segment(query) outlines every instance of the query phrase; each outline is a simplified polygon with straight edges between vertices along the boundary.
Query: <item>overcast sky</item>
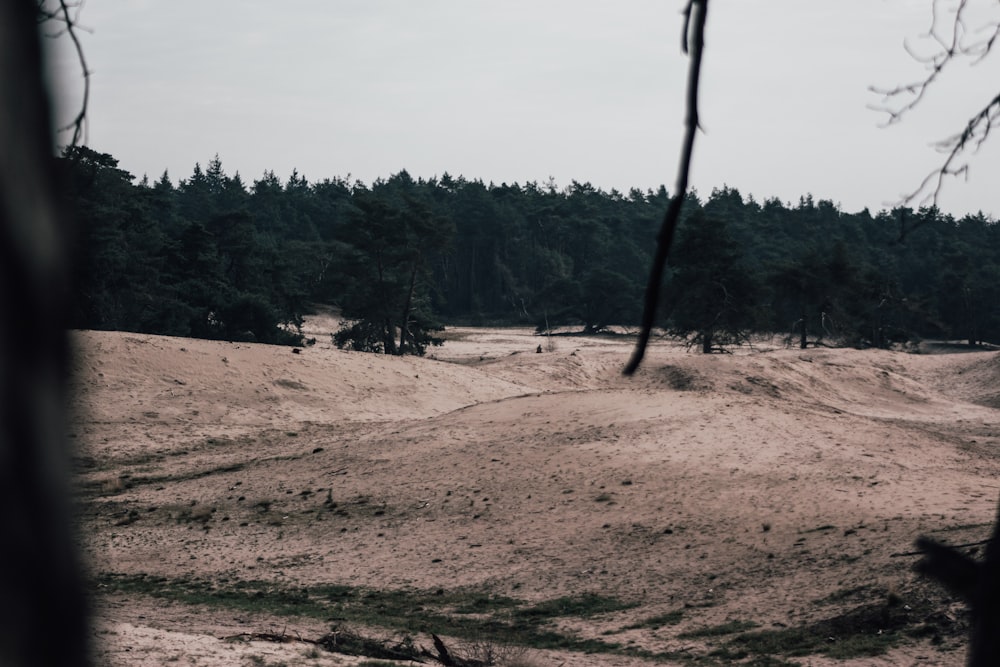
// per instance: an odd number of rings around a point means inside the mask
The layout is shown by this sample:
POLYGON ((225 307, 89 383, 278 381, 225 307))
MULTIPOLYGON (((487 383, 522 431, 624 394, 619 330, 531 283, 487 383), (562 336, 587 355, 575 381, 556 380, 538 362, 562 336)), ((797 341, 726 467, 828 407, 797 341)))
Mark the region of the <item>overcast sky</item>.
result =
MULTIPOLYGON (((270 169, 285 181, 295 167, 311 181, 342 176, 369 182, 405 169, 414 177, 459 175, 488 182, 589 182, 604 189, 673 187, 683 129, 683 97, 688 62, 680 52, 681 0, 291 0, 88 0, 79 21, 91 31, 81 35, 92 78, 87 144, 118 159, 124 170, 156 180, 166 168, 175 183, 218 154, 227 173, 239 172, 248 184, 270 169)), ((701 102, 703 133, 698 137, 691 184, 704 196, 725 184, 761 201, 772 196, 793 203, 804 193, 839 203, 846 212, 891 207, 942 162, 932 143, 954 133, 1000 89, 1000 53, 976 66, 958 62, 905 122, 883 129, 884 116, 869 108, 881 99, 867 89, 917 81, 925 71, 903 48, 904 40, 925 53, 933 0, 711 0, 701 102)), ((974 158, 968 180, 949 180, 938 203, 956 216, 979 210, 1000 218, 1000 135, 974 158)), ((70 118, 82 90, 79 68, 65 49, 52 56, 64 119, 70 118)), ((998 10, 995 0, 974 0, 998 10)))

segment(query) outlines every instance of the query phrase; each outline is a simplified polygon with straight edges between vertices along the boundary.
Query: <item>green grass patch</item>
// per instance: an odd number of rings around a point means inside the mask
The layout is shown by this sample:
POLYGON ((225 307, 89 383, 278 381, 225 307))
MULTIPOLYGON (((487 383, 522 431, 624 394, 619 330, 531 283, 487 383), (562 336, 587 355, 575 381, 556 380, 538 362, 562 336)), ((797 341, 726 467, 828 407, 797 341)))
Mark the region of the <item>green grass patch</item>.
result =
POLYGON ((468 600, 457 605, 452 611, 457 614, 487 614, 494 613, 501 610, 507 610, 515 608, 522 604, 520 601, 510 598, 502 596, 490 595, 473 595, 468 600))
POLYGON ((677 638, 703 638, 724 636, 734 634, 759 627, 759 624, 749 621, 732 620, 719 625, 706 627, 688 631, 679 634, 677 638))
POLYGON ((590 618, 596 615, 635 608, 636 604, 623 602, 614 598, 606 597, 590 593, 586 593, 578 596, 563 597, 538 603, 530 607, 517 609, 512 613, 516 618, 525 619, 541 619, 545 620, 560 617, 567 617, 590 618))
MULTIPOLYGON (((103 574, 95 582, 101 592, 144 595, 190 604, 279 616, 319 619, 332 624, 356 624, 414 633, 431 633, 463 640, 488 640, 512 646, 628 656, 684 664, 739 664, 761 667, 792 667, 796 656, 822 654, 837 659, 874 657, 909 639, 960 635, 962 630, 930 600, 915 597, 908 606, 898 598, 860 606, 838 615, 796 627, 763 630, 750 620, 735 620, 678 634, 678 638, 704 640, 709 646, 701 651, 655 653, 636 646, 603 639, 585 639, 553 622, 560 619, 586 619, 636 607, 633 603, 591 593, 531 602, 471 589, 381 590, 339 585, 296 587, 261 581, 234 581, 187 578, 170 579, 160 576, 103 574)), ((688 611, 681 609, 643 619, 625 629, 658 628, 679 623, 688 611)), ((863 594, 860 590, 846 589, 830 596, 835 599, 863 594)), ((386 658, 382 655, 367 654, 368 658, 386 658)))
POLYGON ((891 605, 883 603, 866 605, 836 616, 799 627, 743 633, 729 642, 730 647, 740 647, 753 654, 801 656, 813 654, 821 654, 840 659, 877 656, 883 654, 909 637, 906 629, 916 627, 918 620, 917 613, 903 605, 891 605))
POLYGON ((662 627, 676 625, 684 618, 684 612, 681 608, 674 611, 658 615, 644 619, 634 624, 625 627, 621 630, 647 629, 658 629, 662 627))
POLYGON ((501 596, 484 595, 481 591, 457 590, 379 590, 336 585, 290 587, 259 581, 212 582, 204 579, 169 579, 157 576, 104 574, 95 581, 105 591, 146 595, 192 605, 203 605, 274 615, 316 618, 335 623, 352 623, 413 632, 432 633, 466 639, 490 638, 495 641, 534 648, 593 653, 610 653, 657 659, 676 657, 594 639, 584 639, 552 628, 549 623, 558 617, 588 618, 598 614, 631 608, 634 604, 590 593, 531 604, 501 596))

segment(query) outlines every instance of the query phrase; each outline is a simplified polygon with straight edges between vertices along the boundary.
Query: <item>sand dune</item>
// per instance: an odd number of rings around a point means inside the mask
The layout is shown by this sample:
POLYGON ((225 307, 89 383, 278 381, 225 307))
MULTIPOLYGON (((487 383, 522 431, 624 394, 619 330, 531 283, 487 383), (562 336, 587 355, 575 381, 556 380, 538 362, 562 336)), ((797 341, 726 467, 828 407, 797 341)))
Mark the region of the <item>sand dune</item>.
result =
MULTIPOLYGON (((825 349, 801 351, 763 347, 745 354, 706 356, 658 343, 635 378, 620 375, 631 346, 628 337, 557 337, 548 342, 524 330, 449 329, 449 341, 426 358, 392 358, 333 350, 321 330, 315 345, 301 350, 109 332, 77 332, 75 433, 79 448, 85 543, 95 573, 238 581, 261 580, 305 587, 331 583, 397 590, 475 589, 531 602, 588 592, 633 602, 635 608, 570 624, 578 636, 611 637, 652 651, 687 650, 708 653, 718 640, 682 638, 684 632, 734 620, 752 621, 763 629, 801 625, 895 595, 914 608, 938 608, 960 634, 962 610, 911 575, 912 557, 901 557, 920 533, 959 543, 984 539, 997 501, 1000 355, 990 352, 940 355, 825 349), (683 609, 683 621, 669 628, 625 630, 638 619, 683 609)), ((191 664, 238 664, 248 656, 211 638, 244 631, 248 621, 214 609, 180 607, 118 592, 101 598, 102 652, 109 664, 159 664, 193 636, 207 646, 191 664)), ((835 663, 823 656, 793 658, 801 664, 959 664, 959 633, 932 647, 929 633, 877 657, 835 663)), ((639 657, 538 651, 535 664, 641 664, 639 657)), ((300 651, 288 664, 339 664, 336 657, 303 658, 300 651)))

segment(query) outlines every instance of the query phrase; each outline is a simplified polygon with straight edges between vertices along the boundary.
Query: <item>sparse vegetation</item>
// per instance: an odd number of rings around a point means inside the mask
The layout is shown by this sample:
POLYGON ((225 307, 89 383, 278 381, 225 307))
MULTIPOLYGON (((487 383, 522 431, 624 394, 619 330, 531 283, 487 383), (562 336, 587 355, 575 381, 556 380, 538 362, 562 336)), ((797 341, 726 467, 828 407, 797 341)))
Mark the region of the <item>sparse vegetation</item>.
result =
POLYGON ((637 623, 625 627, 623 630, 644 629, 642 628, 657 629, 666 626, 671 626, 680 623, 684 616, 684 612, 681 608, 674 611, 647 618, 637 623))
POLYGON ((224 585, 201 579, 174 579, 145 575, 129 576, 105 574, 97 580, 104 590, 153 596, 183 603, 221 607, 243 611, 294 617, 312 617, 341 624, 348 623, 413 632, 432 633, 461 638, 497 653, 503 651, 515 658, 516 647, 621 654, 648 657, 659 655, 644 650, 577 636, 555 630, 550 624, 554 619, 567 617, 582 618, 632 608, 634 604, 592 594, 561 598, 528 605, 510 598, 483 595, 473 591, 422 591, 376 590, 333 585, 305 588, 285 587, 262 581, 239 581, 224 585))
POLYGON ((758 623, 751 621, 747 621, 733 620, 719 625, 701 628, 684 632, 678 635, 679 638, 699 638, 716 637, 728 635, 759 627, 758 623))
POLYGON ((954 621, 942 614, 935 614, 933 606, 926 600, 915 606, 885 603, 863 605, 833 617, 802 626, 742 633, 729 642, 729 648, 739 647, 752 654, 800 656, 822 653, 833 658, 843 659, 881 655, 908 638, 938 634, 955 634, 958 630, 954 621))
POLYGON ((518 664, 526 664, 528 648, 514 644, 495 641, 491 638, 474 638, 465 641, 457 647, 463 660, 472 661, 485 666, 492 666, 496 665, 507 667, 518 664))
POLYGON ((241 463, 233 463, 205 469, 193 470, 179 474, 163 475, 134 475, 130 473, 125 473, 103 480, 80 484, 80 488, 100 496, 107 496, 116 495, 141 485, 161 485, 169 483, 182 482, 222 474, 241 471, 246 467, 241 463))
POLYGON ((601 596, 596 594, 587 593, 578 596, 564 597, 539 603, 530 607, 514 610, 513 615, 517 618, 530 619, 534 618, 543 619, 559 617, 568 617, 589 618, 598 614, 607 613, 634 608, 636 603, 623 602, 613 598, 601 596))
MULTIPOLYGON (((585 619, 635 608, 636 604, 590 593, 528 604, 516 599, 469 590, 433 591, 378 590, 334 585, 306 587, 286 587, 263 581, 212 582, 202 579, 171 579, 155 576, 128 576, 105 574, 98 581, 105 590, 154 596, 180 602, 292 617, 319 618, 336 624, 333 632, 315 642, 328 650, 383 659, 399 658, 414 647, 408 634, 390 640, 374 639, 348 629, 346 624, 385 628, 406 633, 427 633, 463 639, 450 651, 483 665, 532 664, 526 656, 529 648, 615 654, 687 662, 700 659, 697 652, 657 653, 621 643, 582 638, 553 626, 553 621, 562 618, 585 619)), ((735 620, 678 633, 678 638, 708 641, 703 657, 766 667, 787 667, 795 664, 782 658, 819 654, 841 659, 880 655, 905 639, 958 633, 946 617, 929 615, 930 605, 918 612, 905 604, 869 604, 827 619, 795 627, 761 630, 755 621, 735 620)), ((627 625, 622 630, 656 630, 682 622, 686 612, 680 609, 627 625)))
POLYGON ((124 477, 120 475, 106 480, 100 483, 100 491, 101 495, 115 495, 126 489, 126 483, 124 477))

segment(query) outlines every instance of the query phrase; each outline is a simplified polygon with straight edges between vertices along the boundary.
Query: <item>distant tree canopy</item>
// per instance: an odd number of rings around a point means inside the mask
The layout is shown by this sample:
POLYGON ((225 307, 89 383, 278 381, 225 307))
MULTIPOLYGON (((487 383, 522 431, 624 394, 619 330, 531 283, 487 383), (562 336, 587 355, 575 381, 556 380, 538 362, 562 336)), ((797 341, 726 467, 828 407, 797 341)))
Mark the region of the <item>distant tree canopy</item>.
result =
MULTIPOLYGON (((425 181, 402 172, 369 185, 337 179, 312 183, 295 171, 284 184, 270 171, 251 183, 225 173, 217 156, 175 184, 166 173, 154 182, 127 174, 112 156, 76 146, 61 158, 79 228, 74 326, 267 343, 299 344, 303 316, 318 304, 337 307, 347 323, 334 337, 341 347, 395 354, 425 352, 442 324, 508 324, 577 328, 592 333, 636 324, 659 221, 669 200, 666 190, 605 191, 575 181, 560 190, 553 184, 487 184, 447 175, 425 181)), ((816 343, 881 346, 916 336, 1000 343, 1000 226, 980 213, 957 219, 932 209, 845 213, 834 203, 804 195, 794 206, 771 198, 761 203, 730 188, 720 188, 704 199, 690 193, 670 259, 660 325, 708 352, 753 332, 783 333, 802 346, 816 343)))

